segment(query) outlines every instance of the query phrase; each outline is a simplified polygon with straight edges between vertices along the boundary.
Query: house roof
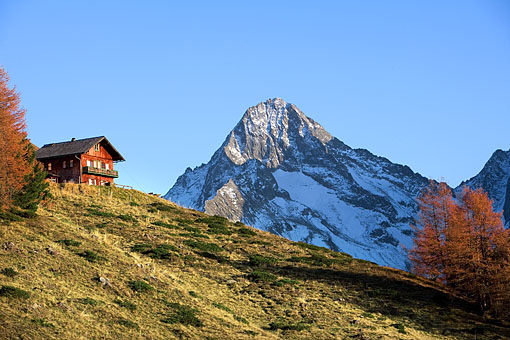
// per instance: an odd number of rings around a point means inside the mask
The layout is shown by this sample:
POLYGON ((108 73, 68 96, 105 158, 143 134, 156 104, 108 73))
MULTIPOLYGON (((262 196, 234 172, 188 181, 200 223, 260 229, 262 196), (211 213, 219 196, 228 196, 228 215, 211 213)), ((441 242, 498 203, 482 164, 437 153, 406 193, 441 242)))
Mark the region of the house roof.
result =
POLYGON ((63 142, 47 144, 36 151, 36 157, 38 160, 62 157, 82 154, 87 152, 95 145, 99 143, 103 143, 104 147, 111 155, 114 161, 122 161, 126 160, 122 156, 103 135, 98 137, 95 137, 77 140, 74 140, 63 142))

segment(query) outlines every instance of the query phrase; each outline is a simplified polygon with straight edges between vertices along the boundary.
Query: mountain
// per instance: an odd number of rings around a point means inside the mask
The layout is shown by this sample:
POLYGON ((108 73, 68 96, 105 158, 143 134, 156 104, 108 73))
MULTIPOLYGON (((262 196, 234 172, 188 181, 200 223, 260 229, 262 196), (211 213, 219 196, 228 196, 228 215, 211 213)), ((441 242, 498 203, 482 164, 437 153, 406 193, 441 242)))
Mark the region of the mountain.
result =
POLYGON ((409 225, 417 210, 415 198, 428 183, 428 179, 413 171, 407 166, 393 163, 364 149, 353 149, 331 135, 319 124, 307 116, 294 105, 276 98, 249 108, 208 163, 193 169, 188 168, 164 197, 178 204, 211 214, 217 214, 296 241, 302 241, 340 251, 346 252, 356 257, 397 268, 404 268, 408 266, 406 254, 401 245, 410 247, 412 243, 412 231, 409 225))
POLYGON ((487 192, 489 197, 494 201, 493 206, 496 211, 504 211, 505 226, 510 227, 510 151, 496 150, 492 155, 481 171, 474 177, 460 184, 455 190, 456 192, 460 192, 465 184, 466 185, 472 188, 482 188, 487 192))

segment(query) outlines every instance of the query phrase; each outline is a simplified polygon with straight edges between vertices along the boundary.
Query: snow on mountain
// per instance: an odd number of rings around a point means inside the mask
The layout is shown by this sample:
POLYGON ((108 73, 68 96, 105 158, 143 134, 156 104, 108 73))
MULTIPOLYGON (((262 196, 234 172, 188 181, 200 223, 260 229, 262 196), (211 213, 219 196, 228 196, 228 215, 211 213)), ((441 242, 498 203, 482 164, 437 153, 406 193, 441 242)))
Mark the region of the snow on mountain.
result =
POLYGON ((494 201, 493 206, 496 211, 504 211, 505 226, 510 227, 510 151, 496 150, 480 172, 480 173, 468 180, 460 184, 455 190, 457 192, 461 192, 463 186, 466 185, 472 188, 482 188, 487 192, 489 197, 494 201))
POLYGON ((182 174, 164 197, 181 205, 214 214, 218 214, 297 241, 303 241, 352 254, 357 257, 398 268, 406 268, 408 264, 405 250, 401 246, 411 247, 412 242, 412 232, 409 225, 417 210, 415 198, 429 181, 406 166, 392 163, 385 158, 376 156, 363 149, 353 149, 332 136, 320 125, 300 111, 295 105, 287 103, 278 97, 249 108, 208 163, 182 174))

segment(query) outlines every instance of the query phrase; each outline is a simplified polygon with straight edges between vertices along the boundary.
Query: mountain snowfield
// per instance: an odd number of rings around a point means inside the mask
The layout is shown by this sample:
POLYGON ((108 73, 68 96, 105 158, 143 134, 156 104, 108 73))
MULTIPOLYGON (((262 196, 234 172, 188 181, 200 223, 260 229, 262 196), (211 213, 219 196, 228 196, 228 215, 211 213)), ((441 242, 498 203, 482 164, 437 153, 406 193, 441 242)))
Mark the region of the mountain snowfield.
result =
MULTIPOLYGON (((223 216, 282 236, 295 241, 302 241, 348 253, 356 257, 397 268, 406 269, 409 265, 405 248, 411 247, 413 234, 410 226, 417 211, 416 198, 424 187, 428 185, 428 179, 413 171, 407 166, 393 163, 364 149, 353 149, 328 133, 324 128, 293 105, 276 97, 249 108, 208 163, 192 169, 188 168, 164 197, 182 206, 223 216)), ((510 171, 510 152, 500 152, 504 153, 487 172, 484 176, 472 178, 468 184, 484 184, 486 180, 495 185, 491 190, 498 207, 504 207, 506 194, 510 187, 507 183, 510 171), (501 173, 491 175, 496 167, 501 173), (499 184, 505 181, 505 185, 502 190, 499 184)))

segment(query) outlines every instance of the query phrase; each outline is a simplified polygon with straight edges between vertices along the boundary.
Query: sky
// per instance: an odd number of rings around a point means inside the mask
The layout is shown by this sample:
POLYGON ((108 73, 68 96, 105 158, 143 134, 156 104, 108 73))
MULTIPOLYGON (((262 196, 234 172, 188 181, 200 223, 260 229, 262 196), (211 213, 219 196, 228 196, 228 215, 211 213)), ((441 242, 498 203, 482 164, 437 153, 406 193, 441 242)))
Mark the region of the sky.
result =
POLYGON ((120 175, 116 182, 147 192, 165 194, 186 168, 206 163, 240 119, 247 108, 270 98, 279 97, 297 106, 334 136, 353 148, 365 148, 394 162, 407 165, 424 176, 446 180, 452 187, 477 174, 496 149, 510 150, 510 0, 411 1, 118 1, 44 1, 0 0, 0 63, 8 72, 26 110, 29 136, 35 145, 105 135, 127 161, 116 165, 120 175))

